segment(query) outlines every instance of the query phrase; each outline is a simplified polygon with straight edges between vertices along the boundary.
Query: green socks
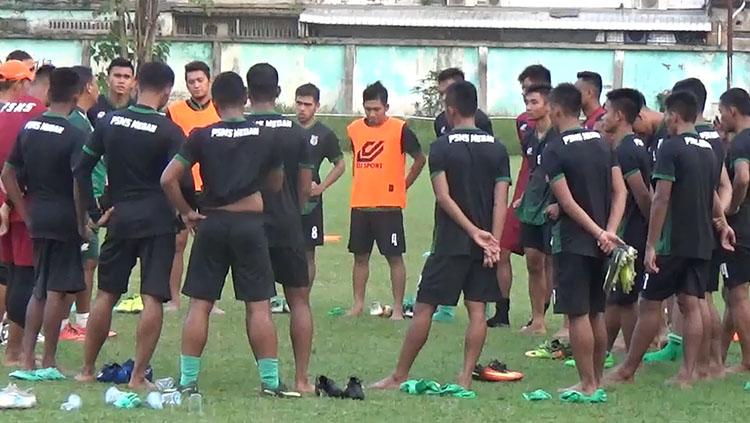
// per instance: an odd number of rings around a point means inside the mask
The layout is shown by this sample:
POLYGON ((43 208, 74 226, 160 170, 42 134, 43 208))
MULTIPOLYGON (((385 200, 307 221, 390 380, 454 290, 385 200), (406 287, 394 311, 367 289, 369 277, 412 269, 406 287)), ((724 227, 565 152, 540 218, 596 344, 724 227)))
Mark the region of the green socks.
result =
POLYGON ((264 386, 270 389, 277 389, 279 385, 279 363, 277 358, 264 358, 257 361, 260 378, 264 386))
POLYGON ((181 372, 180 381, 180 386, 186 386, 197 382, 198 374, 200 370, 200 357, 189 356, 185 355, 180 355, 180 368, 181 372))
POLYGON ((666 346, 658 351, 645 354, 643 360, 645 362, 652 362, 675 361, 681 358, 683 353, 683 348, 682 344, 683 340, 681 336, 671 333, 668 336, 668 342, 666 346))

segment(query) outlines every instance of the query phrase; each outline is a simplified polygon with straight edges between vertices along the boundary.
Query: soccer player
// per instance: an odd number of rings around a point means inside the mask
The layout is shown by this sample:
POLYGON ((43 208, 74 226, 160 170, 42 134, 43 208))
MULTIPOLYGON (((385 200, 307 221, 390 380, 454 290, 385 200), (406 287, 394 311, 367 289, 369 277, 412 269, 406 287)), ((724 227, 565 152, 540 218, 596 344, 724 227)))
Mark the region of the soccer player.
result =
MULTIPOLYGON (((164 168, 184 142, 184 135, 178 126, 158 111, 167 104, 174 82, 174 71, 160 61, 141 64, 137 75, 138 89, 137 105, 107 114, 98 124, 90 141, 84 146, 80 161, 75 168, 77 182, 83 196, 80 207, 88 210, 93 203, 91 173, 101 156, 105 157, 114 211, 108 224, 106 237, 101 250, 97 294, 86 329, 83 366, 76 380, 83 382, 94 381, 96 359, 111 327, 112 310, 119 297, 128 291, 128 280, 137 260, 141 263, 141 293, 144 304, 137 330, 135 362, 129 386, 132 390, 146 387, 145 372, 160 336, 163 319, 163 303, 170 300, 169 277, 174 256, 176 227, 174 212, 160 186, 160 177, 164 168)), ((185 189, 193 189, 191 181, 185 189)))
MULTIPOLYGON (((506 327, 510 326, 509 318, 510 296, 512 281, 511 253, 523 254, 523 248, 520 244, 520 223, 515 213, 508 213, 500 241, 501 251, 500 260, 497 265, 498 281, 502 295, 502 299, 496 303, 495 315, 487 321, 488 327, 506 327)), ((524 69, 517 78, 522 90, 522 97, 527 88, 533 85, 542 84, 551 85, 550 71, 541 65, 530 65, 524 69)), ((529 177, 529 164, 527 159, 524 155, 518 174, 512 201, 516 202, 522 197, 529 177)), ((533 121, 529 119, 528 113, 525 111, 516 118, 516 127, 519 143, 522 144, 527 132, 533 130, 533 121)), ((531 323, 530 319, 526 326, 531 323)))
POLYGON ((638 318, 626 359, 621 365, 607 375, 607 383, 631 381, 644 355, 658 330, 663 301, 673 295, 678 295, 678 304, 684 318, 684 359, 679 372, 672 382, 682 386, 690 386, 697 377, 696 367, 701 351, 705 327, 709 324, 701 310, 700 298, 704 296, 709 277, 711 255, 714 247, 714 231, 712 227, 712 215, 717 219, 715 225, 721 232, 722 245, 731 250, 730 242, 734 235, 724 219, 723 211, 715 191, 719 178, 719 169, 710 143, 700 138, 694 131, 699 108, 695 96, 688 92, 676 91, 666 99, 666 121, 670 135, 659 148, 657 162, 653 170, 653 178, 657 180, 655 194, 651 206, 645 255, 646 276, 639 306, 638 318))
POLYGON ((40 116, 26 123, 3 169, 1 178, 12 206, 31 230, 34 252, 34 284, 33 295, 28 304, 22 347, 23 355, 22 369, 29 371, 36 368, 34 350, 41 327, 45 338, 42 368, 56 368, 56 353, 62 318, 70 304, 66 299, 67 294, 74 294, 85 289, 83 274, 79 229, 74 197, 73 163, 78 158, 86 135, 74 127, 67 119, 76 104, 78 93, 78 75, 71 68, 58 68, 50 74, 49 110, 40 116), (19 176, 23 182, 20 187, 19 176), (24 197, 28 197, 28 206, 24 197))
POLYGON ((529 164, 530 176, 522 197, 513 203, 518 218, 521 223, 520 240, 526 260, 529 278, 529 295, 532 312, 532 319, 530 324, 522 328, 522 332, 533 334, 546 334, 545 314, 546 310, 545 305, 549 303, 552 290, 551 223, 547 215, 547 209, 550 203, 551 192, 544 171, 541 166, 543 152, 550 141, 560 134, 552 127, 548 97, 552 88, 547 84, 529 86, 525 91, 526 112, 529 120, 533 123, 533 129, 527 130, 522 145, 525 159, 529 164))
POLYGON ((191 253, 187 276, 183 292, 191 298, 188 313, 183 326, 180 389, 196 392, 201 356, 208 337, 209 316, 215 302, 221 295, 228 270, 232 270, 235 295, 238 300, 245 302, 247 335, 257 363, 264 393, 279 396, 289 395, 279 380, 276 330, 271 316, 269 299, 276 293, 265 231, 261 188, 266 187, 271 193, 280 191, 284 182, 282 148, 271 133, 247 121, 244 116, 247 93, 240 76, 232 71, 218 75, 211 89, 214 104, 221 117, 220 122, 194 130, 180 151, 166 168, 162 176, 162 185, 170 201, 179 211, 188 228, 194 230, 200 225, 191 253), (196 163, 200 163, 201 179, 206 189, 200 214, 189 205, 180 190, 180 180, 196 163))
POLYGON ((620 285, 609 295, 605 312, 605 320, 607 324, 608 350, 610 352, 621 329, 627 351, 636 322, 636 306, 645 275, 643 263, 652 196, 649 183, 651 176, 651 158, 643 140, 634 134, 633 125, 639 115, 642 105, 641 94, 636 90, 624 88, 608 92, 605 107, 606 112, 601 121, 601 128, 611 144, 625 180, 628 194, 625 211, 618 233, 624 242, 637 250, 639 259, 635 261, 636 277, 632 291, 626 294, 620 285))
MULTIPOLYGON (((465 74, 460 68, 448 68, 441 71, 437 76, 438 86, 438 92, 443 102, 447 88, 453 83, 465 80, 465 74)), ((435 136, 439 137, 453 130, 446 118, 444 109, 434 120, 434 126, 435 136)), ((478 108, 475 118, 477 127, 491 135, 494 135, 492 124, 488 116, 478 108)), ((453 307, 445 306, 439 306, 433 317, 435 321, 452 321, 455 317, 455 312, 453 307)))
MULTIPOLYGON (((187 137, 193 129, 204 127, 221 121, 212 101, 211 90, 211 76, 209 67, 205 62, 195 61, 185 65, 185 82, 190 95, 190 99, 175 101, 167 107, 167 116, 175 122, 183 131, 187 137)), ((167 310, 174 311, 180 309, 180 286, 182 282, 184 263, 184 252, 187 244, 188 234, 187 229, 181 229, 176 238, 176 250, 170 278, 171 300, 167 306, 167 310)), ((195 165, 192 171, 196 192, 202 192, 202 184, 199 165, 195 165)), ((223 310, 215 306, 213 314, 224 314, 223 310)))
MULTIPOLYGON (((84 268, 84 278, 87 288, 76 295, 75 304, 76 310, 74 323, 69 323, 68 318, 64 318, 59 340, 76 340, 83 341, 85 337, 85 330, 89 316, 94 274, 98 263, 99 249, 98 235, 91 238, 83 252, 84 268)), ((83 66, 73 66, 72 70, 78 74, 79 92, 76 106, 68 117, 70 123, 85 134, 88 139, 93 132, 93 127, 87 117, 86 113, 95 103, 99 95, 98 85, 90 68, 83 66)), ((102 196, 103 186, 94 186, 94 192, 95 200, 102 196)), ((98 207, 93 207, 94 215, 98 213, 98 207)))
POLYGON ((308 367, 312 351, 313 319, 310 307, 310 284, 302 228, 301 209, 308 201, 312 183, 312 167, 308 140, 302 128, 291 120, 274 111, 276 100, 280 93, 278 71, 268 63, 260 63, 252 66, 248 71, 246 77, 251 110, 248 120, 272 133, 274 142, 281 145, 285 176, 282 191, 262 190, 266 231, 272 268, 275 280, 283 286, 284 294, 290 309, 290 334, 295 360, 295 391, 309 394, 315 390, 308 380, 308 367))
MULTIPOLYGON (((444 104, 445 94, 449 86, 456 82, 460 82, 465 80, 465 74, 460 68, 447 68, 438 73, 437 77, 438 87, 438 92, 444 104)), ((445 109, 434 119, 434 130, 437 138, 451 131, 452 128, 447 120, 445 109)), ((477 109, 475 120, 478 128, 491 135, 494 134, 491 121, 487 115, 481 109, 477 109)))
POLYGON ((311 164, 314 165, 310 198, 302 210, 302 225, 306 243, 306 249, 310 285, 312 286, 316 273, 315 248, 324 244, 323 193, 337 181, 343 174, 346 167, 338 138, 333 131, 315 118, 316 114, 320 107, 320 91, 318 87, 310 83, 299 86, 295 93, 296 110, 298 122, 307 132, 307 139, 310 145, 311 164), (334 165, 323 180, 320 175, 320 167, 324 158, 334 165))
POLYGON ((131 94, 135 86, 135 72, 134 67, 131 61, 121 57, 117 57, 109 65, 107 69, 107 80, 108 92, 100 94, 96 104, 86 113, 93 126, 96 126, 97 121, 108 113, 117 110, 123 109, 134 104, 131 94))
POLYGON ((396 368, 392 374, 372 386, 377 389, 397 389, 408 377, 411 366, 427 340, 432 322, 432 315, 438 305, 456 305, 462 292, 469 317, 469 324, 466 331, 464 363, 456 381, 465 389, 471 389, 472 373, 481 354, 486 336, 485 307, 487 302, 497 301, 500 296, 494 266, 499 256, 499 237, 503 227, 506 213, 510 179, 509 158, 503 143, 476 127, 477 97, 476 88, 468 81, 453 83, 446 91, 446 116, 453 130, 431 143, 429 164, 433 188, 436 199, 433 249, 424 266, 417 296, 414 319, 406 335, 396 368))
MULTIPOLYGON (((732 181, 732 195, 726 218, 736 235, 735 252, 727 252, 724 261, 725 272, 724 283, 728 290, 726 319, 729 327, 733 327, 738 332, 742 351, 742 362, 731 371, 750 371, 750 301, 748 297, 748 284, 750 280, 750 199, 747 194, 750 183, 750 95, 742 88, 732 88, 720 96, 719 110, 721 117, 721 123, 726 130, 736 134, 731 143, 727 159, 728 171, 732 181)), ((723 347, 722 356, 726 356, 727 343, 723 347)))
POLYGON ((393 296, 393 307, 392 320, 402 320, 406 273, 403 257, 406 247, 403 220, 403 210, 406 205, 406 192, 420 174, 426 160, 415 134, 402 120, 387 116, 388 108, 388 90, 378 81, 366 87, 363 93, 363 106, 366 117, 352 122, 346 130, 353 146, 353 175, 351 199, 351 216, 349 250, 354 256, 353 279, 354 303, 349 312, 350 316, 359 316, 363 312, 366 286, 369 275, 369 262, 373 244, 376 240, 380 252, 386 259, 389 265, 393 296), (406 153, 413 157, 413 163, 405 178, 406 153))
POLYGON ((591 130, 595 130, 598 123, 606 112, 600 103, 600 99, 603 88, 602 78, 598 73, 589 71, 582 71, 577 74, 576 86, 582 94, 582 109, 586 119, 583 125, 585 129, 591 130))
POLYGON ((560 209, 559 218, 553 227, 552 247, 556 285, 554 311, 569 318, 571 346, 581 382, 564 392, 560 398, 565 401, 574 401, 578 398, 600 401, 603 395, 599 390, 607 346, 607 335, 603 314, 605 310, 605 294, 603 289, 605 261, 602 254, 608 255, 620 241, 615 233, 624 213, 626 198, 626 189, 614 154, 598 132, 580 128, 579 117, 582 105, 581 93, 574 85, 565 83, 557 86, 550 94, 551 121, 560 134, 546 146, 542 159, 542 165, 560 209))
MULTIPOLYGON (((2 219, 1 258, 5 267, 0 277, 0 312, 6 312, 9 323, 7 344, 3 363, 8 366, 21 365, 23 329, 25 325, 26 311, 34 284, 32 242, 25 224, 16 211, 10 209, 4 191, 0 191, 0 198, 3 204, 0 208, 0 215, 2 219)), ((35 96, 47 98, 47 93, 43 92, 39 87, 47 87, 51 67, 47 66, 42 68, 36 77, 38 81, 34 86, 32 82, 35 76, 28 65, 16 60, 10 60, 0 65, 0 160, 6 161, 16 141, 19 132, 28 121, 40 115, 46 110, 45 102, 35 96)))

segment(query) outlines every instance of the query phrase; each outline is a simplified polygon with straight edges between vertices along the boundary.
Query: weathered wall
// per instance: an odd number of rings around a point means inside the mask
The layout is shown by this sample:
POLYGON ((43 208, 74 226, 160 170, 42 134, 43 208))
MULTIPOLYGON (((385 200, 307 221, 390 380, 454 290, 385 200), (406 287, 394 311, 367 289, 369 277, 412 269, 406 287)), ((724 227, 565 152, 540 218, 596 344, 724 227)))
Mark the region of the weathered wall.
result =
MULTIPOLYGON (((411 91, 430 71, 450 66, 462 67, 470 80, 480 86, 486 85, 486 108, 492 115, 513 116, 523 107, 516 77, 526 65, 540 62, 551 70, 554 83, 573 81, 579 70, 598 71, 603 77, 605 89, 612 88, 618 71, 613 50, 508 48, 488 48, 486 56, 486 75, 480 65, 480 47, 466 47, 352 46, 351 63, 347 63, 346 45, 265 44, 192 42, 172 42, 169 62, 178 74, 177 95, 187 95, 182 79, 182 67, 191 60, 203 60, 210 64, 218 53, 222 71, 233 70, 243 75, 253 63, 268 62, 278 67, 282 89, 281 103, 292 105, 294 88, 305 82, 313 82, 321 88, 323 108, 334 112, 360 111, 361 92, 367 84, 380 79, 390 90, 392 111, 399 114, 412 114, 414 103, 420 99, 411 91), (347 91, 347 80, 352 87, 347 91), (213 52, 215 44, 219 51, 213 52)), ((635 87, 643 91, 651 105, 655 105, 657 93, 672 86, 675 81, 690 76, 700 77, 707 85, 710 103, 715 104, 725 88, 726 55, 719 52, 628 50, 619 53, 624 61, 620 72, 624 86, 635 87)), ((0 41, 0 57, 17 48, 29 51, 36 59, 60 65, 79 64, 84 45, 78 41, 13 39, 0 41)), ((733 76, 735 86, 750 87, 750 76, 746 71, 750 66, 750 53, 736 53, 733 76)))

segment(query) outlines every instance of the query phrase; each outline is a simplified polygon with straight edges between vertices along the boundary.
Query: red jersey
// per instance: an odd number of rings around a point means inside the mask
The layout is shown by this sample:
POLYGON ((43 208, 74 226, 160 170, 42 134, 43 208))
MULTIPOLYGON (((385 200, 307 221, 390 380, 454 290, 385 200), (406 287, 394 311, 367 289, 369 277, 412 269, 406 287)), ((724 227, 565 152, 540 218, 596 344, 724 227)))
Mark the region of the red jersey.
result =
POLYGON ((605 108, 601 106, 596 110, 591 115, 587 117, 584 123, 584 128, 590 130, 594 130, 594 127, 599 120, 603 117, 606 112, 605 108))

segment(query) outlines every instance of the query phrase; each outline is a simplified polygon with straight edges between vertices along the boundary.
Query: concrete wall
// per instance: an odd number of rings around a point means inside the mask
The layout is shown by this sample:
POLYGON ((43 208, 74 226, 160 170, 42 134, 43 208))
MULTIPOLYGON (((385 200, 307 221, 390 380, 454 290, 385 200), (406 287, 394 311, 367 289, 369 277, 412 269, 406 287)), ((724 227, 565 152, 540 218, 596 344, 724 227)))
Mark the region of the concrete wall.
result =
MULTIPOLYGON (((225 43, 175 41, 170 43, 171 53, 169 62, 179 77, 175 88, 177 97, 187 95, 182 79, 182 67, 192 59, 221 64, 214 72, 233 70, 243 75, 253 63, 269 62, 279 69, 282 91, 281 102, 292 106, 294 89, 302 83, 313 82, 322 89, 322 106, 329 111, 342 113, 361 110, 361 92, 367 84, 380 79, 389 89, 393 113, 411 114, 419 96, 411 92, 430 71, 452 66, 463 67, 468 79, 480 87, 480 99, 489 113, 501 116, 515 116, 523 107, 516 77, 526 65, 537 63, 543 64, 551 70, 554 83, 573 81, 579 70, 592 70, 602 74, 606 91, 621 81, 623 86, 635 87, 643 91, 649 103, 655 106, 657 94, 673 85, 676 80, 692 76, 701 78, 707 85, 710 104, 715 104, 725 88, 726 56, 721 52, 629 50, 623 51, 603 50, 460 47, 369 46, 225 43)), ((0 41, 0 59, 13 49, 25 49, 38 60, 65 66, 80 63, 84 47, 81 41, 13 39, 0 41)), ((746 71, 750 66, 750 53, 735 53, 733 78, 735 86, 750 88, 750 76, 746 71)))

